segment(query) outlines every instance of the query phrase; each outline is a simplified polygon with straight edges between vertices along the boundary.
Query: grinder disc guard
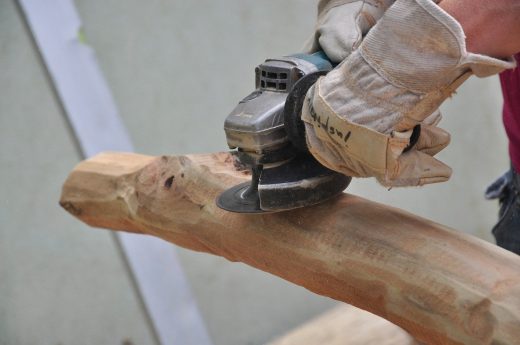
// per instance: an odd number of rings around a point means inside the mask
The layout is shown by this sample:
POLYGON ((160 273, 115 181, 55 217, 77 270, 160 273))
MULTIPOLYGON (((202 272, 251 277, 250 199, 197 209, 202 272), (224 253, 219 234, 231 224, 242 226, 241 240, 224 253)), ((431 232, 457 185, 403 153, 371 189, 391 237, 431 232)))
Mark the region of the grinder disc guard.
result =
POLYGON ((350 184, 351 178, 324 167, 320 164, 310 155, 302 154, 285 163, 269 168, 254 168, 251 183, 245 183, 232 187, 221 194, 217 200, 217 205, 221 208, 231 212, 246 213, 255 213, 276 212, 313 205, 340 194, 350 184))

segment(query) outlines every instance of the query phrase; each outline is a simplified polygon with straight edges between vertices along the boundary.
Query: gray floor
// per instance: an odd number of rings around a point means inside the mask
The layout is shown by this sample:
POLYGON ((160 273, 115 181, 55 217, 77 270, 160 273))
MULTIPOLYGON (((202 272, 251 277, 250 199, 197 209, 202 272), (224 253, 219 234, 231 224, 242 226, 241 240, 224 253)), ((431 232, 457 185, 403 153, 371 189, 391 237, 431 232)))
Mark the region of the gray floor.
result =
MULTIPOLYGON (((90 229, 71 218, 57 206, 61 184, 79 158, 62 113, 26 30, 12 0, 0 0, 0 79, 3 83, 0 98, 0 286, 0 344, 121 344, 127 340, 135 344, 154 344, 153 336, 110 232, 90 229)), ((248 0, 146 1, 117 1, 77 0, 76 4, 83 22, 88 44, 94 48, 137 151, 148 154, 168 154, 225 150, 225 138, 221 127, 226 114, 253 86, 253 67, 264 58, 298 51, 313 26, 315 0, 258 1, 248 0)), ((387 191, 370 180, 355 180, 351 192, 400 207, 489 240, 488 230, 494 221, 497 205, 482 200, 484 185, 507 167, 506 143, 500 120, 500 95, 496 78, 470 81, 443 108, 445 115, 444 127, 453 133, 452 145, 440 156, 455 169, 451 182, 426 188, 387 191)), ((180 250, 181 259, 214 342, 218 345, 261 344, 332 306, 336 302, 318 296, 262 272, 215 257, 180 250)))

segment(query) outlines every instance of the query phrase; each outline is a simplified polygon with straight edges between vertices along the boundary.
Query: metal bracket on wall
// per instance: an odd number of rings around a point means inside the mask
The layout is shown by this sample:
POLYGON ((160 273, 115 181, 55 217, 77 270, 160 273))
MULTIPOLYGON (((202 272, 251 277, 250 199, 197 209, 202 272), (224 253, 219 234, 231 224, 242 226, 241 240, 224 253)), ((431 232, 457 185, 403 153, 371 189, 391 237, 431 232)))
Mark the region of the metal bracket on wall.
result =
MULTIPOLYGON (((85 159, 103 151, 133 151, 130 138, 120 118, 109 88, 98 65, 92 48, 85 44, 80 21, 73 0, 18 0, 58 96, 85 159)), ((168 243, 152 237, 119 232, 116 237, 123 252, 140 297, 143 302, 157 339, 163 345, 210 345, 211 341, 190 289, 174 248, 168 243)))

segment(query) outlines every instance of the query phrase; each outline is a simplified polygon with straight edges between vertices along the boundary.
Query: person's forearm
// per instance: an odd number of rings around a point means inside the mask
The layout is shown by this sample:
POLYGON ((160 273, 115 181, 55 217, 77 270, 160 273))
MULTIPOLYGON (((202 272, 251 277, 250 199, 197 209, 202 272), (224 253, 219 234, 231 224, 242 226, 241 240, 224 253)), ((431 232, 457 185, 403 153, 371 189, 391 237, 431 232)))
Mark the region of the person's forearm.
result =
POLYGON ((466 45, 469 52, 477 53, 499 58, 504 58, 520 52, 520 1, 516 0, 443 0, 438 4, 442 8, 456 19, 462 26, 466 35, 466 45))

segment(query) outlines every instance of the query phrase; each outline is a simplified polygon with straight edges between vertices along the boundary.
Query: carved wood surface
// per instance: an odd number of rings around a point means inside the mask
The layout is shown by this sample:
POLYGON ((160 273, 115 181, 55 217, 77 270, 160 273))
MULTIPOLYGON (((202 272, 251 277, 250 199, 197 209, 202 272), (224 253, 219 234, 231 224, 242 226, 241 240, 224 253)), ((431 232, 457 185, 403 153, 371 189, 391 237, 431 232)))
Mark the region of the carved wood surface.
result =
POLYGON ((222 211, 215 206, 214 199, 221 191, 248 178, 229 153, 198 155, 152 157, 134 154, 105 153, 78 164, 65 183, 60 203, 69 212, 91 226, 150 234, 189 249, 222 256, 232 261, 240 261, 283 278, 319 294, 343 301, 376 314, 403 328, 418 340, 430 344, 520 344, 520 258, 491 244, 395 208, 376 203, 353 195, 346 194, 320 205, 282 213, 262 215, 241 215, 222 211))

